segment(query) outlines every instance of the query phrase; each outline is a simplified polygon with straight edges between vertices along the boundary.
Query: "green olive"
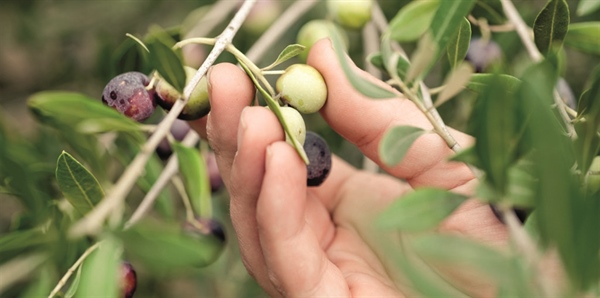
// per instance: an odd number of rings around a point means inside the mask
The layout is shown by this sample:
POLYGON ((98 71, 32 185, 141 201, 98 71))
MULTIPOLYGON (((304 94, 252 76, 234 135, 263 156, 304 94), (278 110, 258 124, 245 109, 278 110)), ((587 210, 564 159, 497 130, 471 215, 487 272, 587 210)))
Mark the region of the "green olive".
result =
MULTIPOLYGON (((280 110, 285 121, 288 127, 292 132, 301 145, 303 145, 305 141, 306 137, 306 128, 304 120, 301 114, 295 109, 291 107, 280 107, 280 110)), ((286 132, 286 142, 293 146, 290 138, 286 132)))
POLYGON ((330 37, 333 29, 340 37, 343 41, 346 49, 348 46, 348 38, 344 30, 342 29, 334 23, 324 20, 318 19, 312 20, 304 24, 299 31, 297 37, 297 43, 305 46, 305 50, 298 56, 305 62, 311 47, 318 41, 323 38, 330 37))
POLYGON ((371 18, 371 12, 373 4, 373 0, 356 0, 350 1, 328 0, 327 5, 329 11, 333 16, 336 22, 345 27, 352 29, 361 29, 371 18))
POLYGON ((280 93, 282 100, 298 110, 299 112, 307 114, 319 111, 323 106, 327 98, 327 87, 323 78, 319 72, 311 66, 304 64, 294 64, 287 68, 284 73, 276 82, 276 90, 280 93))
MULTIPOLYGON (((188 102, 179 115, 178 118, 184 120, 193 120, 201 118, 208 114, 210 110, 210 103, 208 95, 208 87, 206 77, 203 77, 192 93, 188 102)), ((170 110, 175 103, 182 96, 179 92, 167 82, 164 79, 160 78, 155 88, 158 98, 156 98, 157 104, 166 110, 170 110)), ((188 84, 196 72, 194 68, 186 66, 184 67, 186 74, 186 84, 188 84)))

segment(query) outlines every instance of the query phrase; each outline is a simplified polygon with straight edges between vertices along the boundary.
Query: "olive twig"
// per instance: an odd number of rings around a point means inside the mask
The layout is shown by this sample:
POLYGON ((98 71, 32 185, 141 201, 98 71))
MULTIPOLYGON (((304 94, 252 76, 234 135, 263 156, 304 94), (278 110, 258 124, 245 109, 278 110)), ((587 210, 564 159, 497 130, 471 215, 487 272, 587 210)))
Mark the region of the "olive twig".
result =
POLYGON ((122 204, 131 189, 143 171, 145 165, 169 130, 173 123, 188 101, 191 94, 202 78, 220 55, 230 43, 250 11, 256 0, 245 0, 243 4, 226 28, 219 36, 216 41, 215 45, 208 56, 184 89, 182 100, 178 100, 173 106, 170 111, 162 121, 157 130, 142 147, 140 152, 126 169, 117 182, 115 186, 95 208, 79 221, 72 226, 69 232, 70 236, 81 236, 87 234, 94 234, 98 233, 107 217, 122 204))

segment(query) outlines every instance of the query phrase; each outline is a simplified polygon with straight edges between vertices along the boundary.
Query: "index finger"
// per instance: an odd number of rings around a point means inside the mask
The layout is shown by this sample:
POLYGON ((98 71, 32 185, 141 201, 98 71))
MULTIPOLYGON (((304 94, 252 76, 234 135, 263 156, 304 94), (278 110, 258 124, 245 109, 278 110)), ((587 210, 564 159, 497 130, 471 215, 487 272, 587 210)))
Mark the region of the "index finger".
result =
MULTIPOLYGON (((399 178, 406 179, 413 187, 420 186, 435 186, 450 189, 466 184, 475 177, 464 163, 448 162, 447 158, 454 153, 440 136, 434 133, 421 136, 411 147, 401 163, 392 167, 386 166, 381 160, 378 153, 378 147, 387 130, 397 125, 409 125, 431 130, 432 126, 423 113, 409 100, 396 98, 381 100, 373 100, 356 91, 347 79, 339 63, 331 43, 327 38, 315 44, 311 49, 308 59, 308 64, 316 68, 322 74, 328 89, 328 95, 326 104, 321 110, 321 114, 333 129, 360 149, 367 156, 373 160, 389 173, 399 178)), ((473 142, 471 137, 463 133, 449 129, 452 134, 461 145, 466 146, 473 142)), ((359 69, 350 62, 353 70, 369 80, 383 85, 384 83, 359 69)))

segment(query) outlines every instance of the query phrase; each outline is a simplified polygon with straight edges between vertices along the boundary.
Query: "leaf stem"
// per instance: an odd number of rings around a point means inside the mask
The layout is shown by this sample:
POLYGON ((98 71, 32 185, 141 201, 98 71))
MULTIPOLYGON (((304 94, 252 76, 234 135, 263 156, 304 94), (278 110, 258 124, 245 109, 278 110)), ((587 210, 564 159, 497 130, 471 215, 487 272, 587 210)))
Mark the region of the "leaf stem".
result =
POLYGON ((171 110, 161 122, 156 131, 143 146, 140 152, 134 159, 119 179, 110 193, 90 212, 82 219, 73 225, 69 232, 71 236, 75 237, 87 234, 97 234, 101 229, 103 224, 107 217, 123 203, 127 195, 142 172, 145 165, 162 139, 165 137, 173 123, 189 99, 191 93, 211 66, 213 65, 217 58, 231 42, 256 0, 245 0, 243 4, 226 28, 217 38, 215 45, 206 59, 186 86, 183 93, 183 100, 177 100, 171 110))
POLYGON ((286 71, 284 70, 261 70, 261 74, 264 75, 281 75, 286 71))
POLYGON ((48 298, 51 298, 55 296, 66 283, 70 277, 90 254, 99 247, 101 242, 98 242, 88 248, 67 271, 65 274, 59 281, 55 287, 48 296, 48 298))

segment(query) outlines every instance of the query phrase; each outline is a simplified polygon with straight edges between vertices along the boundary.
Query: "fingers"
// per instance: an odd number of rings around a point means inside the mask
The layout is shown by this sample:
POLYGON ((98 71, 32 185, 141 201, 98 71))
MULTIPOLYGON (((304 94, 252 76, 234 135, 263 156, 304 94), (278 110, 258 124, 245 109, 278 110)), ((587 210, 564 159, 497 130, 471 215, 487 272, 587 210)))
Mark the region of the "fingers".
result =
POLYGON ((267 147, 265 174, 256 212, 260 242, 266 266, 272 282, 278 290, 286 296, 300 296, 309 297, 317 294, 321 296, 349 296, 349 290, 341 273, 328 259, 314 230, 308 224, 305 216, 307 207, 306 192, 306 167, 292 147, 284 142, 277 142, 267 147))
MULTIPOLYGON (((435 134, 426 134, 419 138, 410 149, 402 163, 394 167, 387 167, 381 162, 378 152, 379 143, 387 130, 394 126, 401 125, 417 126, 427 130, 433 129, 431 124, 411 101, 404 99, 374 100, 366 97, 356 91, 348 81, 338 62, 336 55, 329 40, 325 39, 313 45, 308 58, 308 63, 320 71, 326 82, 328 89, 328 99, 321 113, 330 126, 345 138, 356 145, 368 156, 390 173, 400 178, 406 179, 414 186, 427 185, 448 188, 454 188, 467 182, 473 178, 469 169, 461 163, 450 163, 445 161, 452 153, 442 138, 435 134)), ((451 131, 460 144, 464 146, 472 143, 472 139, 465 134, 455 131, 451 131)), ((355 71, 362 74, 368 79, 383 85, 381 82, 355 67, 355 71)))
POLYGON ((237 131, 242 110, 251 103, 254 98, 254 86, 245 73, 235 65, 227 63, 222 63, 212 67, 209 72, 209 94, 211 106, 211 111, 208 116, 206 127, 206 133, 210 144, 217 156, 217 162, 224 182, 228 187, 230 178, 231 168, 232 162, 237 150, 237 131))

